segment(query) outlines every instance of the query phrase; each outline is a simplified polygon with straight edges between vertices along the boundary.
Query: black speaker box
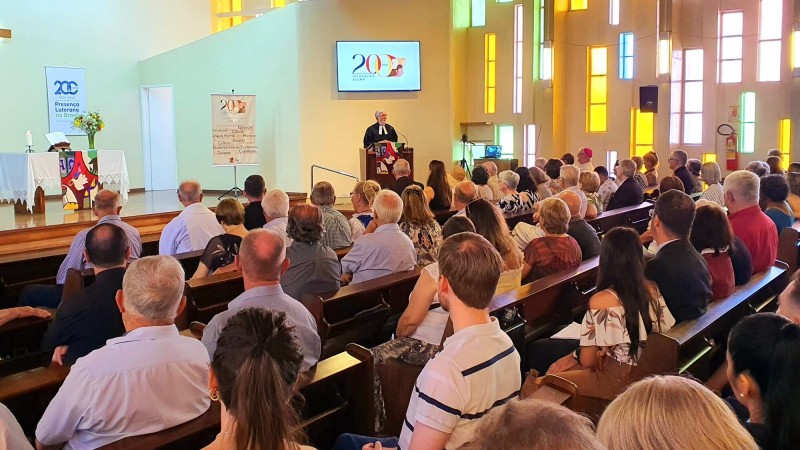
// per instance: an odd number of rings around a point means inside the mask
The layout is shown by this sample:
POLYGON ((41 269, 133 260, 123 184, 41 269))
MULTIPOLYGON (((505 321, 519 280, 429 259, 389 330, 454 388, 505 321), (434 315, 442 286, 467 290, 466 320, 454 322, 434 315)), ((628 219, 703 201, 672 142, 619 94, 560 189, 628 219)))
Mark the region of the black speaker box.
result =
POLYGON ((640 112, 647 112, 658 113, 658 86, 652 85, 642 86, 639 88, 640 112))

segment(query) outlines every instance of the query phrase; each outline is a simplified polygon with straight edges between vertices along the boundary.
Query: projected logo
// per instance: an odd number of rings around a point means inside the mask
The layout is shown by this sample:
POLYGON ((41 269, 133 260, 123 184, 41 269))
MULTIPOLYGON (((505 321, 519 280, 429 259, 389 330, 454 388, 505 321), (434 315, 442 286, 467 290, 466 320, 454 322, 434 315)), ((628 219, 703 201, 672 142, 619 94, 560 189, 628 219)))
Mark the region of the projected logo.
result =
POLYGON ((58 80, 53 83, 56 88, 55 95, 76 95, 78 92, 78 83, 74 81, 62 81, 58 80))
POLYGON ((371 78, 382 78, 401 77, 403 74, 406 58, 396 56, 388 54, 371 54, 367 55, 361 54, 355 54, 351 57, 355 62, 355 66, 352 72, 353 78, 355 80, 371 78))

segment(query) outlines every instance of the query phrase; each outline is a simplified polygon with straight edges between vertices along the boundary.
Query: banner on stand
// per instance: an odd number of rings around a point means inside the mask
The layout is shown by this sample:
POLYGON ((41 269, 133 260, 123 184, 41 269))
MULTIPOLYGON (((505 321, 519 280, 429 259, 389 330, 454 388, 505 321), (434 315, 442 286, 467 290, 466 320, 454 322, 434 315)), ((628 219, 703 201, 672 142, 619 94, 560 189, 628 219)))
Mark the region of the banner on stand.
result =
POLYGON ((216 166, 251 165, 258 164, 258 157, 255 128, 255 103, 256 97, 252 95, 233 95, 211 94, 212 116, 212 164, 216 166))
POLYGON ((73 127, 74 117, 87 110, 85 73, 85 69, 81 68, 45 67, 46 73, 47 93, 49 116, 49 133, 62 132, 66 135, 85 135, 85 131, 73 127))

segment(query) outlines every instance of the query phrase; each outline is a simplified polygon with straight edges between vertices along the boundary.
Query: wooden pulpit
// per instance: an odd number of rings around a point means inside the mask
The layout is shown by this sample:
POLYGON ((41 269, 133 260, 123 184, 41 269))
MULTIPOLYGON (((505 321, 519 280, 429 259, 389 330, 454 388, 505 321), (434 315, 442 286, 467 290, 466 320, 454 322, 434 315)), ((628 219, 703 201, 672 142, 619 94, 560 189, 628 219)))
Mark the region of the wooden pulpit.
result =
MULTIPOLYGON (((395 178, 393 174, 393 162, 389 163, 382 163, 379 165, 381 158, 379 153, 371 149, 368 150, 363 148, 359 150, 360 166, 360 180, 373 180, 379 183, 382 188, 387 188, 394 182, 395 178)), ((414 180, 413 148, 404 148, 395 151, 399 157, 408 161, 411 168, 410 178, 414 180)))

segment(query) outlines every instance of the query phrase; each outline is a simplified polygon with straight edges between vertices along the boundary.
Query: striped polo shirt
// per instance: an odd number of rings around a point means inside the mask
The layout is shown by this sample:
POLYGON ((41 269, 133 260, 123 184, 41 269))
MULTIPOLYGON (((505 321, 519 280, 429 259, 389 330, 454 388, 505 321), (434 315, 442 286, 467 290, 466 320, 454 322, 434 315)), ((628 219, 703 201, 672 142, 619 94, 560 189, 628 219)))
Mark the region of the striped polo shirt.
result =
POLYGON ((456 449, 470 441, 482 418, 493 409, 518 396, 521 384, 520 357, 506 333, 501 330, 497 319, 493 317, 490 323, 471 326, 457 332, 446 340, 442 351, 426 364, 417 380, 409 403, 399 441, 399 449, 409 449, 414 426, 421 424, 450 435, 445 449, 456 449))

